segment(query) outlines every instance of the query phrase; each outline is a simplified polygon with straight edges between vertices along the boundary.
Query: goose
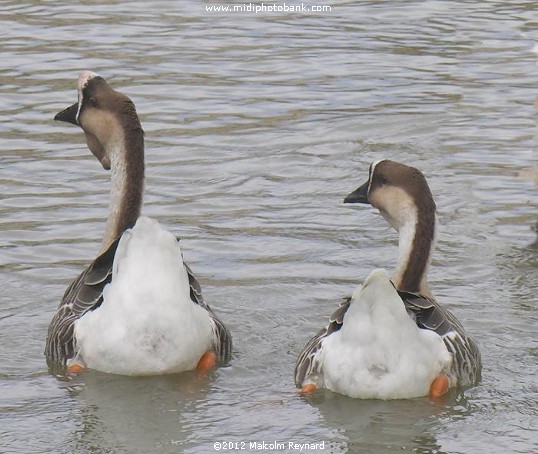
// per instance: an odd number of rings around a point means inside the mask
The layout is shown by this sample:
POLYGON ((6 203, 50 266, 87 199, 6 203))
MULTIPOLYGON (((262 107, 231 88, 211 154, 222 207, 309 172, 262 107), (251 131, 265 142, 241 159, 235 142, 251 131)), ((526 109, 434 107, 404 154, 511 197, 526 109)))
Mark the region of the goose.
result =
POLYGON ((375 269, 353 293, 351 297, 344 299, 330 318, 328 325, 319 331, 305 346, 298 358, 295 370, 295 384, 305 394, 324 388, 350 397, 366 399, 399 399, 426 396, 441 398, 449 389, 474 386, 480 380, 481 362, 479 350, 456 317, 436 301, 428 285, 427 273, 435 243, 436 223, 435 205, 432 194, 424 176, 418 169, 387 159, 370 164, 368 180, 344 198, 344 203, 371 204, 399 234, 399 256, 392 279, 385 269, 375 269))
POLYGON ((78 102, 58 113, 54 119, 82 127, 89 148, 105 170, 111 170, 111 200, 103 239, 98 256, 68 287, 49 326, 45 349, 47 362, 51 370, 76 374, 87 368, 120 375, 160 375, 197 369, 203 373, 231 359, 232 338, 228 329, 204 300, 199 282, 183 258, 178 239, 155 220, 140 215, 143 199, 144 177, 144 134, 133 102, 125 95, 113 89, 102 76, 90 71, 83 71, 78 78, 78 102))

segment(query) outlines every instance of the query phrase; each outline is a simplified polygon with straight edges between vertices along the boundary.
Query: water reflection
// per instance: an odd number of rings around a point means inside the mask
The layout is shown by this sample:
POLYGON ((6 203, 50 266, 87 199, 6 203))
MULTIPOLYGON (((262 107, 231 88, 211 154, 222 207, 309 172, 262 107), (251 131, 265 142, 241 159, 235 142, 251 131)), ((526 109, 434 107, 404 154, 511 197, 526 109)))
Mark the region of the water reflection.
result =
POLYGON ((471 414, 471 409, 462 394, 451 393, 441 402, 432 402, 426 398, 386 401, 351 399, 329 391, 321 391, 306 400, 317 408, 326 423, 345 434, 350 452, 371 453, 389 453, 401 450, 408 450, 412 452, 430 452, 443 453, 442 446, 437 440, 437 433, 443 429, 446 419, 465 418, 471 414))
POLYGON ((192 435, 192 428, 183 416, 191 411, 196 402, 204 398, 210 390, 213 382, 211 378, 200 379, 193 373, 188 373, 158 377, 124 377, 89 371, 74 379, 78 382, 69 386, 69 399, 76 405, 79 422, 69 446, 75 453, 93 449, 118 452, 147 453, 163 448, 181 452, 189 446, 189 439, 192 435))
POLYGON ((404 445, 419 452, 532 452, 536 443, 536 296, 538 292, 535 233, 528 228, 537 222, 535 178, 520 178, 536 165, 536 124, 531 112, 536 95, 536 10, 534 2, 394 2, 331 1, 331 15, 207 15, 199 0, 120 2, 8 1, 2 2, 2 66, 0 70, 0 231, 0 370, 2 449, 6 452, 112 452, 212 452, 212 442, 225 434, 257 440, 269 439, 328 440, 328 452, 388 452, 404 445), (47 326, 66 286, 97 251, 103 231, 109 177, 85 148, 81 133, 54 123, 52 117, 72 95, 77 74, 85 68, 100 72, 135 101, 147 136, 147 192, 145 213, 159 219, 182 238, 184 254, 203 284, 206 298, 230 325, 239 349, 230 366, 206 383, 191 385, 181 377, 177 388, 173 377, 134 380, 91 373, 70 384, 46 375, 43 348, 47 326), (305 401, 292 393, 295 357, 310 335, 331 313, 335 304, 376 266, 393 267, 397 247, 393 232, 369 215, 342 207, 342 196, 366 177, 368 162, 385 157, 422 168, 433 188, 440 220, 439 241, 430 275, 432 287, 442 303, 454 311, 480 345, 484 364, 483 383, 464 394, 472 404, 457 399, 440 408, 420 399, 402 402, 363 402, 327 394, 320 403, 305 401))

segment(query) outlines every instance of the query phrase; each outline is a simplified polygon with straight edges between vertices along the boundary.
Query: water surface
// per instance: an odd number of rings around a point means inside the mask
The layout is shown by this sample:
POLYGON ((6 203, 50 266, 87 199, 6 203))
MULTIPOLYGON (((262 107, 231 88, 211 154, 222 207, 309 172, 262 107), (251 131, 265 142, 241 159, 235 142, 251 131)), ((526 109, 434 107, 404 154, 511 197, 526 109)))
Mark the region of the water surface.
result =
POLYGON ((537 451, 538 389, 536 381, 538 272, 536 234, 531 228, 538 221, 536 100, 538 83, 538 16, 535 2, 386 1, 368 2, 331 1, 331 12, 320 14, 209 14, 203 2, 63 2, 4 1, 0 9, 0 232, 0 451, 7 453, 91 452, 96 453, 213 453, 215 441, 324 443, 326 453, 414 453, 533 453, 537 451), (85 69, 97 71, 134 100, 146 133, 147 172, 145 213, 155 217, 181 237, 185 257, 200 278, 207 300, 231 329, 236 346, 232 362, 203 381, 190 374, 148 378, 118 377, 91 371, 74 380, 60 380, 49 374, 42 355, 47 327, 66 286, 97 253, 106 217, 108 175, 86 149, 80 130, 52 121, 54 114, 76 100, 76 77, 85 69), (455 312, 481 347, 484 369, 481 385, 436 404, 424 399, 385 402, 353 400, 327 392, 310 399, 299 397, 293 387, 293 367, 303 345, 327 320, 336 303, 375 267, 393 268, 397 251, 395 234, 371 208, 343 206, 342 197, 365 179, 369 162, 388 157, 420 168, 426 175, 436 199, 440 223, 439 240, 430 275, 431 286, 440 301, 455 312))

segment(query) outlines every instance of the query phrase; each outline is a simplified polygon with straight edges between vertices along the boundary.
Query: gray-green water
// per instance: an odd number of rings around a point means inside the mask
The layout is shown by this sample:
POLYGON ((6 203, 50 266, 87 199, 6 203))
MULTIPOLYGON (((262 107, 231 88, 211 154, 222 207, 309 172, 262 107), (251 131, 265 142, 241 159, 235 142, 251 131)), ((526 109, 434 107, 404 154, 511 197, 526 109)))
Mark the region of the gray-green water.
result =
POLYGON ((170 2, 149 0, 142 2, 2 1, 0 12, 0 453, 214 453, 214 442, 246 442, 272 442, 325 443, 323 452, 348 453, 436 452, 533 453, 538 450, 537 319, 538 277, 536 235, 531 229, 538 217, 535 99, 538 94, 538 8, 535 2, 389 1, 364 2, 330 1, 331 13, 218 14, 206 12, 205 3, 189 0, 170 2), (201 280, 206 298, 234 333, 235 353, 231 364, 202 382, 190 374, 149 378, 126 378, 91 372, 65 382, 48 374, 42 353, 47 326, 65 287, 98 252, 108 199, 108 176, 87 150, 80 130, 51 121, 55 113, 76 100, 76 77, 84 69, 97 71, 134 100, 147 135, 147 187, 145 211, 182 237, 183 253, 201 280), (311 335, 325 324, 336 303, 375 267, 393 268, 397 251, 395 235, 371 208, 343 206, 342 197, 366 178, 369 162, 385 157, 420 167, 427 175, 438 205, 440 232, 430 280, 438 299, 452 309, 480 344, 485 366, 481 385, 438 405, 423 399, 389 402, 352 400, 326 392, 308 401, 295 393, 292 374, 297 354, 311 335))

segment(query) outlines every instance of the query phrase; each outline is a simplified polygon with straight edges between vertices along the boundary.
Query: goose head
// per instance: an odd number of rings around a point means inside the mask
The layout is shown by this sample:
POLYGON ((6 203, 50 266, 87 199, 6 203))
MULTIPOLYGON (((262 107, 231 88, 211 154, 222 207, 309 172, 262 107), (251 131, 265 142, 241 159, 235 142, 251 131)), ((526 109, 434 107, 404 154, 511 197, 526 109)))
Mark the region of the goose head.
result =
POLYGON ((391 226, 398 231, 410 221, 416 222, 419 212, 430 221, 435 218, 435 204, 432 194, 424 176, 418 169, 390 160, 381 160, 370 164, 368 180, 354 191, 345 197, 344 203, 360 203, 369 204, 376 208, 391 226))
POLYGON ((143 132, 133 102, 125 95, 111 88, 104 78, 98 74, 90 71, 83 71, 78 78, 78 102, 63 110, 54 117, 55 120, 64 121, 81 127, 84 132, 87 144, 90 150, 100 162, 104 169, 109 170, 114 159, 111 154, 118 150, 126 148, 117 145, 125 140, 126 133, 138 135, 143 142, 143 132))
POLYGON ((78 79, 78 102, 60 112, 55 116, 55 120, 64 121, 79 126, 83 130, 89 150, 97 157, 104 169, 111 170, 111 192, 109 211, 101 252, 105 251, 115 239, 127 229, 133 227, 140 213, 143 200, 144 178, 144 134, 134 104, 127 96, 111 88, 104 78, 93 72, 86 71, 81 73, 78 79))
POLYGON ((435 204, 429 187, 423 174, 415 168, 389 160, 379 160, 370 165, 368 180, 358 188, 345 197, 344 203, 360 203, 369 204, 378 209, 381 214, 386 220, 399 234, 399 257, 393 277, 393 282, 398 289, 413 292, 418 292, 431 297, 427 282, 427 271, 435 244, 436 223, 435 204))

